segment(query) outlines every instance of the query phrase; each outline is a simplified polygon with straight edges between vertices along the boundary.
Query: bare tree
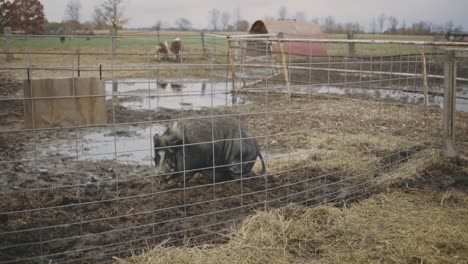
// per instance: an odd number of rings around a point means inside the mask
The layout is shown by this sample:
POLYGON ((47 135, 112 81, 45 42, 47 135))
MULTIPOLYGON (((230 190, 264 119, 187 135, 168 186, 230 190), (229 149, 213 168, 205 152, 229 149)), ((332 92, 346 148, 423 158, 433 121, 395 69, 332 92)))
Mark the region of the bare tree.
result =
POLYGON ((374 18, 372 18, 370 25, 370 30, 372 34, 376 34, 377 32, 377 26, 376 19, 374 18))
POLYGON ((383 33, 386 19, 387 19, 386 15, 383 13, 379 15, 377 19, 379 28, 379 32, 382 33, 383 33))
POLYGON ((152 28, 152 29, 156 30, 157 34, 157 42, 159 42, 160 36, 160 32, 162 25, 162 24, 161 20, 158 20, 152 28))
POLYGON ((178 28, 183 31, 187 31, 191 29, 192 25, 192 24, 188 19, 184 18, 178 18, 175 23, 178 28))
POLYGON ((94 9, 92 17, 92 21, 96 29, 104 29, 107 27, 105 17, 103 13, 101 8, 96 6, 94 9))
POLYGON ((444 26, 446 32, 450 32, 453 31, 454 27, 454 25, 453 21, 450 20, 446 22, 444 26))
POLYGON ((241 12, 240 8, 235 8, 233 12, 232 20, 232 24, 233 24, 235 29, 237 28, 238 22, 242 20, 241 12))
POLYGON ((288 11, 287 7, 283 6, 281 6, 278 12, 279 19, 286 19, 288 15, 288 11))
POLYGON ((220 14, 220 11, 218 9, 214 8, 209 11, 209 22, 213 30, 216 31, 218 30, 218 26, 220 14))
POLYGON ((102 12, 107 23, 110 26, 114 29, 115 33, 117 33, 118 29, 122 28, 124 24, 125 24, 129 21, 123 16, 124 4, 125 0, 104 0, 104 1, 101 6, 102 8, 102 12))
POLYGON ((391 16, 388 18, 389 24, 390 30, 389 30, 391 34, 393 34, 397 33, 398 24, 399 24, 398 20, 395 16, 391 16))
POLYGON ((453 30, 455 32, 462 32, 464 30, 462 25, 458 25, 454 27, 453 30))
POLYGON ((306 21, 307 19, 307 15, 303 12, 297 12, 295 16, 295 20, 298 21, 306 21))
POLYGON ((403 22, 402 22, 398 31, 399 34, 405 34, 407 33, 406 22, 404 19, 403 22))
POLYGON ((327 33, 333 33, 335 29, 336 25, 334 18, 330 16, 329 16, 325 18, 324 22, 322 28, 323 26, 323 31, 327 33))
POLYGON ((80 25, 81 11, 82 6, 80 0, 69 0, 66 6, 65 11, 65 16, 69 22, 71 33, 75 34, 80 25))
POLYGON ((411 32, 409 33, 416 35, 427 35, 431 33, 432 24, 433 23, 422 21, 414 23, 413 23, 410 30, 411 32))
POLYGON ((221 15, 221 21, 222 29, 225 31, 227 28, 229 24, 230 19, 230 15, 227 11, 223 11, 221 15))
POLYGON ((249 27, 249 22, 246 20, 242 19, 238 21, 236 25, 236 30, 239 31, 243 31, 241 32, 248 31, 249 27))
MULTIPOLYGON (((346 29, 346 31, 347 39, 351 40, 355 39, 355 34, 356 34, 360 31, 360 27, 359 23, 355 22, 356 23, 348 23, 345 25, 346 29)), ((350 42, 349 44, 348 42, 348 49, 349 55, 354 56, 355 54, 355 44, 354 42, 350 42)))

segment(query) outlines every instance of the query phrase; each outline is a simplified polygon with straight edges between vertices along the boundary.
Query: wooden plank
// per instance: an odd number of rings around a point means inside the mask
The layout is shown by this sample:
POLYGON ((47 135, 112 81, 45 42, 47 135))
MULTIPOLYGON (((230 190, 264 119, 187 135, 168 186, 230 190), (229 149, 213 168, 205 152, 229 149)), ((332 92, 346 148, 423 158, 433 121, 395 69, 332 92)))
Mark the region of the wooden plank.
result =
POLYGON ((23 85, 24 93, 24 111, 25 127, 30 128, 72 127, 77 126, 107 124, 105 93, 105 82, 96 77, 90 78, 78 78, 48 79, 25 80, 23 85))

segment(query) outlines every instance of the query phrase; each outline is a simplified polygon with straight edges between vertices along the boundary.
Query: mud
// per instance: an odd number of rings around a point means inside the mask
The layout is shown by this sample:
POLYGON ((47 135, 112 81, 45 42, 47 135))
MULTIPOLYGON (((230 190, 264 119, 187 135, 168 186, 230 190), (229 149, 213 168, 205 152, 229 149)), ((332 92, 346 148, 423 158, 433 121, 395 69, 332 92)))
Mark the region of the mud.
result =
MULTIPOLYGON (((382 109, 382 119, 370 114, 375 108, 375 103, 362 101, 351 111, 345 106, 356 103, 323 96, 288 96, 271 94, 267 97, 258 95, 248 95, 253 104, 237 106, 182 111, 160 108, 149 110, 135 110, 107 101, 108 124, 111 129, 100 127, 86 129, 83 133, 77 133, 77 129, 64 129, 48 131, 0 133, 1 160, 0 169, 3 173, 1 178, 0 231, 0 262, 36 263, 48 261, 85 263, 111 260, 112 255, 122 257, 162 242, 172 245, 218 242, 223 240, 222 232, 236 224, 255 210, 282 206, 292 202, 310 205, 328 201, 339 202, 353 197, 366 195, 368 177, 375 177, 394 166, 398 166, 410 160, 412 155, 434 143, 441 130, 431 121, 440 115, 439 109, 427 108, 408 117, 409 127, 402 127, 398 116, 389 114, 408 110, 399 105, 392 105, 382 109), (156 175, 153 167, 142 162, 118 162, 129 157, 117 157, 101 160, 83 160, 81 150, 90 146, 83 139, 85 134, 96 133, 114 140, 134 140, 140 135, 138 122, 151 122, 155 125, 165 125, 168 120, 184 117, 207 117, 223 114, 236 114, 258 135, 278 135, 259 139, 262 149, 273 149, 286 156, 282 170, 275 167, 280 165, 272 163, 266 176, 254 172, 238 181, 212 183, 214 179, 198 174, 193 177, 163 182, 160 175, 156 175), (327 169, 313 165, 312 161, 327 161, 320 153, 355 145, 370 150, 367 155, 375 157, 374 163, 380 168, 361 177, 339 165, 327 169), (358 135, 364 132, 369 136, 381 135, 403 137, 415 142, 416 148, 398 146, 386 149, 354 142, 344 135, 358 135), (314 146, 314 155, 307 156, 309 163, 290 163, 291 156, 297 155, 296 149, 308 148, 316 135, 309 133, 322 129, 327 136, 314 146), (365 117, 370 126, 363 127, 355 121, 365 117), (42 146, 57 148, 43 153, 39 151, 42 146), (58 151, 65 148, 76 149, 68 154, 58 151), (289 131, 306 131, 291 135, 289 131)), ((3 105, 8 120, 0 124, 1 130, 22 129, 22 104, 3 105)), ((425 176, 446 174, 453 175, 454 185, 467 184, 458 180, 466 176, 466 171, 443 168, 425 176)), ((148 154, 151 150, 150 137, 148 133, 148 154)), ((467 131, 465 126, 460 131, 467 131)))
POLYGON ((444 166, 433 168, 425 172, 418 178, 414 180, 406 182, 399 186, 412 189, 422 189, 429 190, 433 192, 445 192, 449 191, 453 189, 461 191, 468 194, 468 161, 460 158, 455 158, 449 163, 444 164, 444 166))

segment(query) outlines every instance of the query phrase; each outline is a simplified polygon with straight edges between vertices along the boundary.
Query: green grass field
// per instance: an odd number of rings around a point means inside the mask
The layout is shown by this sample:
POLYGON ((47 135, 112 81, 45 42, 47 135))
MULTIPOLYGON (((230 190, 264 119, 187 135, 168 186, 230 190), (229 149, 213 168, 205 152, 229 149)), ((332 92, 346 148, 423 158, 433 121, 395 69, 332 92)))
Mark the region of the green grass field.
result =
MULTIPOLYGON (((59 37, 53 37, 47 36, 43 37, 39 36, 29 37, 14 36, 11 47, 24 49, 29 48, 37 48, 41 49, 46 48, 63 48, 67 49, 72 47, 79 48, 107 48, 111 47, 111 39, 108 37, 104 37, 94 36, 90 38, 82 37, 65 38, 64 44, 61 42, 59 37)), ((157 42, 157 38, 145 37, 123 37, 121 38, 117 38, 117 45, 120 47, 154 47, 157 42)), ((197 45, 201 46, 201 38, 183 38, 183 44, 190 46, 197 45)), ((162 41, 166 40, 169 44, 173 38, 161 38, 162 41)), ((5 43, 3 40, 0 44, 0 48, 4 48, 5 43)), ((221 43, 219 39, 217 42, 221 43)))
MULTIPOLYGON (((98 34, 89 38, 82 36, 75 36, 71 38, 66 38, 64 43, 61 42, 59 36, 14 36, 12 43, 13 49, 37 49, 70 49, 71 47, 78 48, 111 48, 111 41, 105 32, 98 32, 98 34)), ((139 47, 144 48, 153 47, 157 44, 158 40, 155 32, 149 31, 127 31, 120 31, 120 36, 117 41, 118 47, 125 48, 130 48, 139 47)), ((166 41, 169 43, 177 36, 181 37, 186 48, 202 47, 202 41, 199 32, 173 32, 161 32, 159 41, 166 41)), ((401 52, 401 46, 393 45, 379 45, 357 44, 356 49, 358 53, 367 54, 365 53, 375 54, 384 51, 385 54, 401 52)), ((356 36, 356 39, 370 39, 383 40, 387 39, 398 40, 432 40, 432 36, 413 36, 391 35, 380 35, 362 34, 356 36)), ((226 40, 221 38, 206 37, 205 42, 206 46, 214 45, 226 48, 226 40)), ((342 44, 336 44, 330 43, 328 46, 331 55, 342 53, 346 46, 342 44)), ((328 39, 344 39, 347 37, 342 34, 326 34, 324 37, 328 39)), ((0 48, 3 49, 5 45, 5 41, 0 41, 0 48)), ((223 35, 233 34, 230 32, 216 33, 223 35)), ((235 32, 237 34, 243 32, 235 32)))

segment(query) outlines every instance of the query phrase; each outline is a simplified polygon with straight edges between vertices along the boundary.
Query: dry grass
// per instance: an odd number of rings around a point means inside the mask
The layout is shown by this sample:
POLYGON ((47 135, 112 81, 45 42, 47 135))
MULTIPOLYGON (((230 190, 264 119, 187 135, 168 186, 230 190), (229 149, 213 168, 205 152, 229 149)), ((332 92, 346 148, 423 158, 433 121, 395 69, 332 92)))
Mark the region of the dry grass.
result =
MULTIPOLYGON (((356 134, 349 138, 348 141, 343 141, 342 135, 330 134, 323 132, 315 131, 302 140, 295 138, 297 143, 304 147, 309 147, 312 149, 292 149, 290 153, 278 153, 273 155, 269 158, 268 167, 269 171, 284 171, 292 168, 296 168, 307 164, 307 167, 313 168, 319 171, 328 172, 342 170, 346 170, 350 174, 358 174, 365 173, 383 166, 389 163, 393 163, 398 161, 392 160, 386 161, 386 159, 402 150, 411 149, 411 146, 417 146, 422 142, 408 142, 402 138, 389 135, 385 138, 386 144, 382 144, 381 139, 376 135, 360 134, 356 134)), ((257 163, 253 170, 260 174, 262 167, 257 163)))
POLYGON ((193 247, 169 247, 159 246, 141 255, 124 260, 116 259, 116 263, 468 263, 468 234, 465 230, 468 223, 468 195, 457 191, 451 191, 443 193, 434 193, 426 191, 408 192, 398 190, 384 193, 342 209, 326 205, 308 209, 292 205, 284 208, 267 212, 260 212, 244 221, 241 227, 229 235, 229 242, 223 245, 208 245, 193 247))
MULTIPOLYGON (((329 205, 322 205, 312 208, 306 208, 293 205, 270 211, 261 211, 245 220, 241 226, 230 233, 226 244, 176 247, 166 247, 164 243, 141 254, 125 259, 115 258, 116 263, 122 264, 135 263, 468 263, 468 234, 465 230, 468 225, 468 194, 453 189, 440 192, 418 189, 388 190, 373 197, 353 204, 349 207, 339 208, 329 205)), ((417 153, 408 161, 374 179, 371 184, 381 187, 389 187, 416 179, 425 172, 435 169, 450 166, 450 162, 442 158, 440 150, 426 149, 417 153)), ((466 167, 460 170, 466 173, 466 167)))

